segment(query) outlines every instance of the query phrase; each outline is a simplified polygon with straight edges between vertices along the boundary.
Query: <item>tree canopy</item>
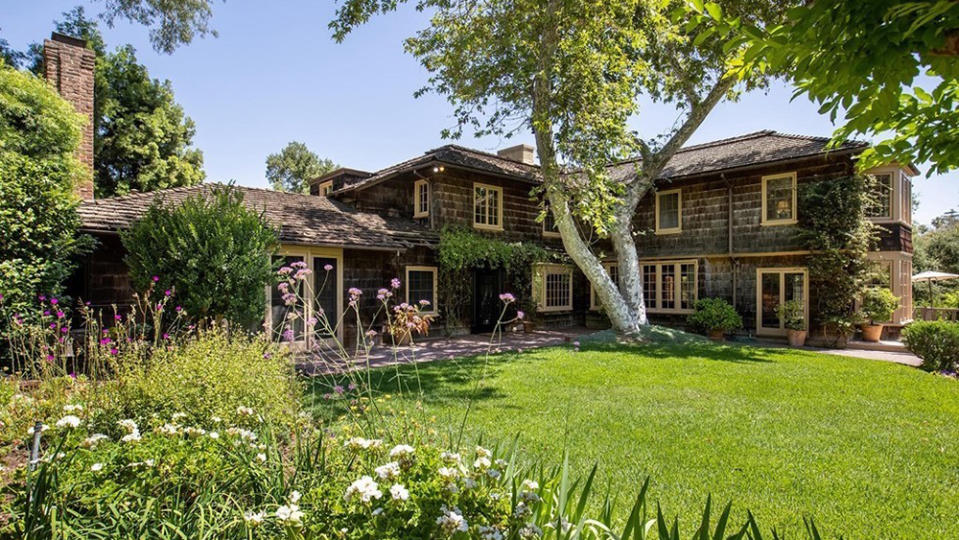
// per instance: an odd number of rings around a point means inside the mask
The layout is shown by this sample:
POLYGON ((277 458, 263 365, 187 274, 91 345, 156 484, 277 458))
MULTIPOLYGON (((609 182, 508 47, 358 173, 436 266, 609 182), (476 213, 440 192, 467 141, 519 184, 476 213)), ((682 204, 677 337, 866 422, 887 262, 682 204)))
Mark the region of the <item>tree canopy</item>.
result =
POLYGON ((336 164, 329 159, 320 158, 317 154, 313 152, 302 142, 292 141, 285 146, 280 152, 268 155, 266 159, 266 176, 274 190, 309 194, 309 180, 323 175, 337 168, 336 164))
POLYGON ((782 73, 795 85, 797 95, 804 95, 820 105, 820 112, 845 121, 834 133, 835 142, 857 135, 877 136, 881 141, 863 153, 860 164, 864 168, 891 162, 908 163, 932 162, 929 174, 946 172, 959 167, 959 86, 959 2, 948 0, 904 2, 900 0, 871 0, 867 1, 823 0, 804 2, 788 11, 782 25, 760 25, 723 12, 716 3, 690 0, 695 22, 710 27, 710 32, 731 36, 730 44, 746 47, 740 73, 752 76, 755 70, 782 73))

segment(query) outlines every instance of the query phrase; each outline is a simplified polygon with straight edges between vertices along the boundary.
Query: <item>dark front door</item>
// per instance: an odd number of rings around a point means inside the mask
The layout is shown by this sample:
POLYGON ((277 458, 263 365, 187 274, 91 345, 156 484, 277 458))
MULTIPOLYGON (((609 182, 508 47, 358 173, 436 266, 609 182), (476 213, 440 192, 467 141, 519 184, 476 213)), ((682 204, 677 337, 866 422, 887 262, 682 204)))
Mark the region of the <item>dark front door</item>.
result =
POLYGON ((494 329, 502 310, 502 305, 499 298, 503 288, 503 270, 475 269, 474 274, 473 317, 472 332, 488 332, 494 329))

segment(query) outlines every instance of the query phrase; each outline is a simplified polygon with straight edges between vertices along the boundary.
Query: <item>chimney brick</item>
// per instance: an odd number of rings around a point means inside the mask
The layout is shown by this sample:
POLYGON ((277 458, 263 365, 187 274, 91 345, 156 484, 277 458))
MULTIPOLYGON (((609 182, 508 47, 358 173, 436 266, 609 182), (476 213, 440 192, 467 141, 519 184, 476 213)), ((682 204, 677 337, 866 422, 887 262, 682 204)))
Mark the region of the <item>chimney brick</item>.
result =
POLYGON ((497 152, 497 155, 504 158, 532 165, 535 165, 535 149, 531 146, 527 144, 522 144, 502 149, 497 152))
POLYGON ((44 68, 45 78, 56 87, 61 96, 73 105, 76 111, 86 116, 87 120, 83 130, 81 143, 77 151, 77 158, 86 165, 89 173, 78 183, 77 192, 83 200, 92 200, 94 196, 93 176, 94 166, 93 140, 94 136, 93 118, 94 110, 94 81, 95 53, 86 47, 86 41, 53 32, 50 39, 44 41, 44 68))

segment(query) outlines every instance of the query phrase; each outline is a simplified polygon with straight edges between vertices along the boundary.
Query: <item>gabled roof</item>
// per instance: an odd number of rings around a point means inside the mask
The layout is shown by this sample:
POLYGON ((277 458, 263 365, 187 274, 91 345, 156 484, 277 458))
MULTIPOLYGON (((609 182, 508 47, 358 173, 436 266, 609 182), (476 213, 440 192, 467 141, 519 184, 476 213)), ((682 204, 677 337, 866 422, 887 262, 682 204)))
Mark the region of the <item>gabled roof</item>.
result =
POLYGON ((531 183, 539 183, 539 167, 493 154, 450 144, 426 152, 422 155, 383 169, 364 179, 344 187, 335 193, 343 193, 369 187, 406 172, 436 164, 443 164, 531 183))
MULTIPOLYGON (((235 186, 244 196, 244 204, 263 213, 267 220, 280 229, 279 237, 282 243, 319 246, 350 247, 364 249, 402 249, 418 246, 433 246, 438 240, 436 233, 408 219, 387 217, 358 211, 348 204, 322 197, 235 186)), ((201 184, 196 186, 168 189, 155 192, 134 194, 83 202, 78 208, 83 230, 89 232, 114 232, 125 229, 142 216, 157 197, 174 204, 196 194, 209 194, 214 184, 201 184)))

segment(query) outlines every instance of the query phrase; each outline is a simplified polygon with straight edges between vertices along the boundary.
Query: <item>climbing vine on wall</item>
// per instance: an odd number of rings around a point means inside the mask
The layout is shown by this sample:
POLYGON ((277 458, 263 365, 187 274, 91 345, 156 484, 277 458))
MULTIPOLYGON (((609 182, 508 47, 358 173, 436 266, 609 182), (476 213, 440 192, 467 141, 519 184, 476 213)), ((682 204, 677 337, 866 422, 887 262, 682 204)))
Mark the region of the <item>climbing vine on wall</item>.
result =
POLYGON ((439 274, 438 279, 439 296, 445 300, 440 305, 447 328, 460 325, 472 304, 473 291, 469 271, 474 268, 503 269, 511 292, 517 297, 519 309, 532 313, 532 264, 565 258, 565 254, 550 251, 536 244, 525 242, 508 242, 480 235, 469 229, 448 227, 441 231, 438 253, 439 274))
POLYGON ((876 266, 867 259, 867 254, 875 248, 878 238, 877 227, 866 217, 866 210, 874 202, 870 190, 872 179, 864 176, 851 176, 837 179, 833 178, 803 185, 800 189, 799 235, 808 249, 814 252, 808 263, 810 288, 816 292, 812 299, 811 311, 814 315, 813 325, 823 327, 838 334, 849 334, 852 330, 854 301, 862 293, 876 266))

